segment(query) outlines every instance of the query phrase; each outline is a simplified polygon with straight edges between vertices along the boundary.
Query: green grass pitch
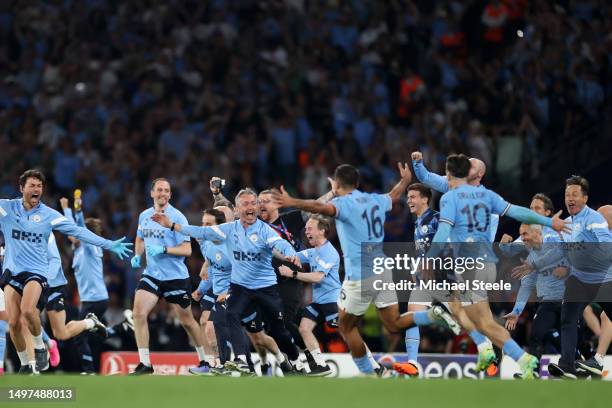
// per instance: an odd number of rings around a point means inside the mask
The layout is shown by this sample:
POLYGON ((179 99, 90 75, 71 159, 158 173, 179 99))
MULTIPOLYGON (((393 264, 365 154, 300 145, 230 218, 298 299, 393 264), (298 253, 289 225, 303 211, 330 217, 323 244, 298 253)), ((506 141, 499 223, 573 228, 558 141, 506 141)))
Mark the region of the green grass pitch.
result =
POLYGON ((118 408, 122 407, 145 408, 168 407, 176 408, 199 407, 231 408, 272 407, 300 408, 347 407, 391 407, 432 408, 444 407, 455 408, 466 407, 473 408, 482 406, 498 408, 505 407, 519 408, 536 407, 541 408, 554 407, 591 408, 612 406, 612 383, 599 381, 569 382, 565 381, 435 380, 417 380, 362 378, 346 379, 306 378, 248 378, 169 376, 129 377, 120 376, 104 377, 89 377, 49 375, 40 377, 28 377, 8 376, 0 377, 0 388, 45 388, 70 387, 76 390, 76 401, 28 403, 14 403, 0 402, 0 406, 33 407, 91 407, 118 408))

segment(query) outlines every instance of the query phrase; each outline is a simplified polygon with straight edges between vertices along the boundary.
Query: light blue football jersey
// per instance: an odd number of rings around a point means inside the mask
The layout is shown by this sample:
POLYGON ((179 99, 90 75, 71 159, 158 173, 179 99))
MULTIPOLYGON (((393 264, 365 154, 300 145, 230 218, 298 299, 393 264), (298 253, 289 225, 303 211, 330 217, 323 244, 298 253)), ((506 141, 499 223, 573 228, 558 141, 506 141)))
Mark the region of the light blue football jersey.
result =
MULTIPOLYGON (((177 232, 164 227, 150 219, 155 212, 152 207, 140 213, 137 234, 138 237, 144 240, 145 246, 152 245, 171 247, 175 247, 185 242, 190 242, 189 237, 177 232)), ((145 272, 143 274, 159 280, 166 280, 185 279, 190 277, 186 266, 184 262, 185 257, 166 254, 160 254, 153 257, 147 255, 145 272)), ((186 217, 179 210, 168 204, 164 212, 172 222, 183 225, 188 225, 186 217)))
POLYGON ((328 240, 325 244, 315 248, 311 248, 298 252, 301 263, 308 263, 312 272, 323 272, 326 276, 318 283, 313 283, 312 302, 318 304, 333 303, 337 302, 341 288, 341 284, 338 271, 340 264, 340 257, 337 251, 328 240))
POLYGON ((384 239, 384 225, 386 217, 386 213, 392 209, 392 198, 387 194, 365 193, 356 189, 348 194, 335 198, 330 202, 336 207, 336 227, 344 259, 345 276, 347 280, 361 280, 373 275, 371 270, 362 271, 362 265, 367 266, 372 264, 370 260, 376 257, 384 257, 381 244, 384 239), (374 245, 365 245, 367 253, 363 253, 361 244, 376 244, 374 245))

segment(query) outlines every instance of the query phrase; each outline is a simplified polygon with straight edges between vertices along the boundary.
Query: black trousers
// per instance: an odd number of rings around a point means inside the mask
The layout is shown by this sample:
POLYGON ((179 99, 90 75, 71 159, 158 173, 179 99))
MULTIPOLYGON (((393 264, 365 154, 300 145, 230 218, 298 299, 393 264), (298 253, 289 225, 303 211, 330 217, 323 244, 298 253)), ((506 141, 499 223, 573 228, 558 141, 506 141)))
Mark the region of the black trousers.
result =
POLYGON ((558 329, 559 327, 562 305, 562 301, 543 301, 538 306, 533 320, 531 337, 529 341, 529 349, 531 353, 539 359, 540 359, 544 351, 544 341, 548 334, 554 329, 558 329))
MULTIPOLYGON (((256 289, 249 289, 231 282, 229 291, 230 295, 227 301, 227 320, 229 326, 240 324, 240 320, 246 310, 253 304, 261 311, 265 320, 268 324, 269 333, 275 340, 281 350, 286 353, 291 360, 296 360, 299 354, 291 335, 285 325, 283 318, 283 304, 278 292, 277 285, 256 289)), ((234 344, 234 338, 232 338, 232 344, 234 344)))
POLYGON ((306 348, 299 332, 298 321, 298 314, 301 310, 301 306, 303 290, 303 283, 294 279, 281 279, 277 286, 282 300, 283 310, 283 319, 286 326, 297 345, 303 349, 306 348))
POLYGON ((612 282, 600 284, 590 284, 582 282, 574 276, 570 276, 566 281, 566 284, 561 314, 561 342, 562 346, 561 355, 559 362, 561 368, 568 371, 575 371, 575 362, 576 350, 578 342, 578 323, 586 306, 593 301, 604 300, 598 302, 609 318, 612 316, 612 303, 608 301, 609 297, 612 292, 612 282))

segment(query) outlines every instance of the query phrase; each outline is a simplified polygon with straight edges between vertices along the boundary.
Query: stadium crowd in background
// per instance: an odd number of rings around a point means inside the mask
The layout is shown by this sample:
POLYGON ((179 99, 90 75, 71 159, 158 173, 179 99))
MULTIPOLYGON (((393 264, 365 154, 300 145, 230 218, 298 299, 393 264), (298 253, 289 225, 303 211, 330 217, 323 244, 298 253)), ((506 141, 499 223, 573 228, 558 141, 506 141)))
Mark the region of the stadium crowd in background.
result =
MULTIPOLYGON (((194 225, 212 204, 208 181, 213 175, 226 178, 231 192, 247 185, 259 190, 283 183, 304 197, 317 197, 328 191, 327 177, 340 162, 358 165, 365 190, 387 191, 395 181, 395 162, 407 160, 413 150, 422 151, 430 170, 442 173, 447 154, 460 151, 483 160, 488 167, 487 184, 525 203, 530 196, 518 195, 524 181, 536 183, 542 172, 553 170, 549 156, 558 145, 571 146, 582 131, 603 125, 612 87, 610 51, 612 47, 610 5, 604 1, 387 1, 154 1, 121 2, 108 0, 74 1, 54 0, 42 3, 6 2, 0 5, 0 110, 0 197, 18 197, 17 177, 28 167, 43 168, 48 177, 45 202, 58 209, 58 199, 81 187, 86 212, 102 219, 107 236, 135 235, 139 211, 148 206, 150 181, 160 175, 171 180, 174 203, 194 225)), ((120 321, 122 307, 129 307, 138 279, 128 264, 105 258, 110 313, 120 321)), ((187 337, 167 335, 179 322, 158 309, 154 311, 152 347, 186 348, 187 337)), ((405 205, 390 212, 385 228, 388 241, 411 241, 412 222, 405 205)), ((462 349, 433 333, 423 339, 435 351, 462 349)), ((70 270, 67 241, 58 237, 66 271, 70 270)), ((187 262, 192 276, 197 276, 201 261, 192 256, 187 262)), ((367 332, 380 342, 381 326, 376 321, 367 332)), ((571 161, 572 148, 562 152, 571 161)))

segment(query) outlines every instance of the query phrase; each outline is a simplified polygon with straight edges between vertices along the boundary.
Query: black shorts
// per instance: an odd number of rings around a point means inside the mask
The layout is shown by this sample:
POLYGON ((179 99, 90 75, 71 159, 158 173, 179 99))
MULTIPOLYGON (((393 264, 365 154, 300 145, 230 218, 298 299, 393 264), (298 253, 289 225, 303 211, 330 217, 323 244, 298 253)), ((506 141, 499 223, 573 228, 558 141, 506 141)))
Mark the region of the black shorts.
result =
POLYGON ((49 288, 47 302, 45 306, 45 310, 50 311, 60 312, 65 310, 65 291, 66 285, 49 288))
POLYGON ((337 303, 326 303, 324 304, 312 303, 304 308, 303 313, 303 318, 307 318, 316 322, 326 322, 331 327, 338 327, 338 308, 337 303))
POLYGON ((4 286, 10 286, 22 296, 23 294, 23 290, 27 283, 33 281, 37 282, 42 288, 42 290, 36 307, 41 311, 43 310, 47 301, 47 297, 49 293, 49 288, 47 280, 44 276, 38 274, 27 272, 22 272, 17 275, 13 275, 7 270, 3 276, 4 286))
POLYGON ((144 275, 140 280, 137 287, 137 290, 144 290, 164 298, 169 303, 177 304, 182 308, 188 308, 191 304, 191 297, 190 295, 191 283, 189 278, 184 279, 166 280, 159 280, 146 275, 144 275))
POLYGON ((241 322, 247 332, 256 333, 261 332, 264 328, 264 324, 262 318, 262 314, 253 304, 247 308, 241 319, 241 322))
POLYGON ((200 300, 200 304, 202 311, 212 311, 216 300, 216 297, 213 292, 212 288, 210 288, 202 297, 200 300))

